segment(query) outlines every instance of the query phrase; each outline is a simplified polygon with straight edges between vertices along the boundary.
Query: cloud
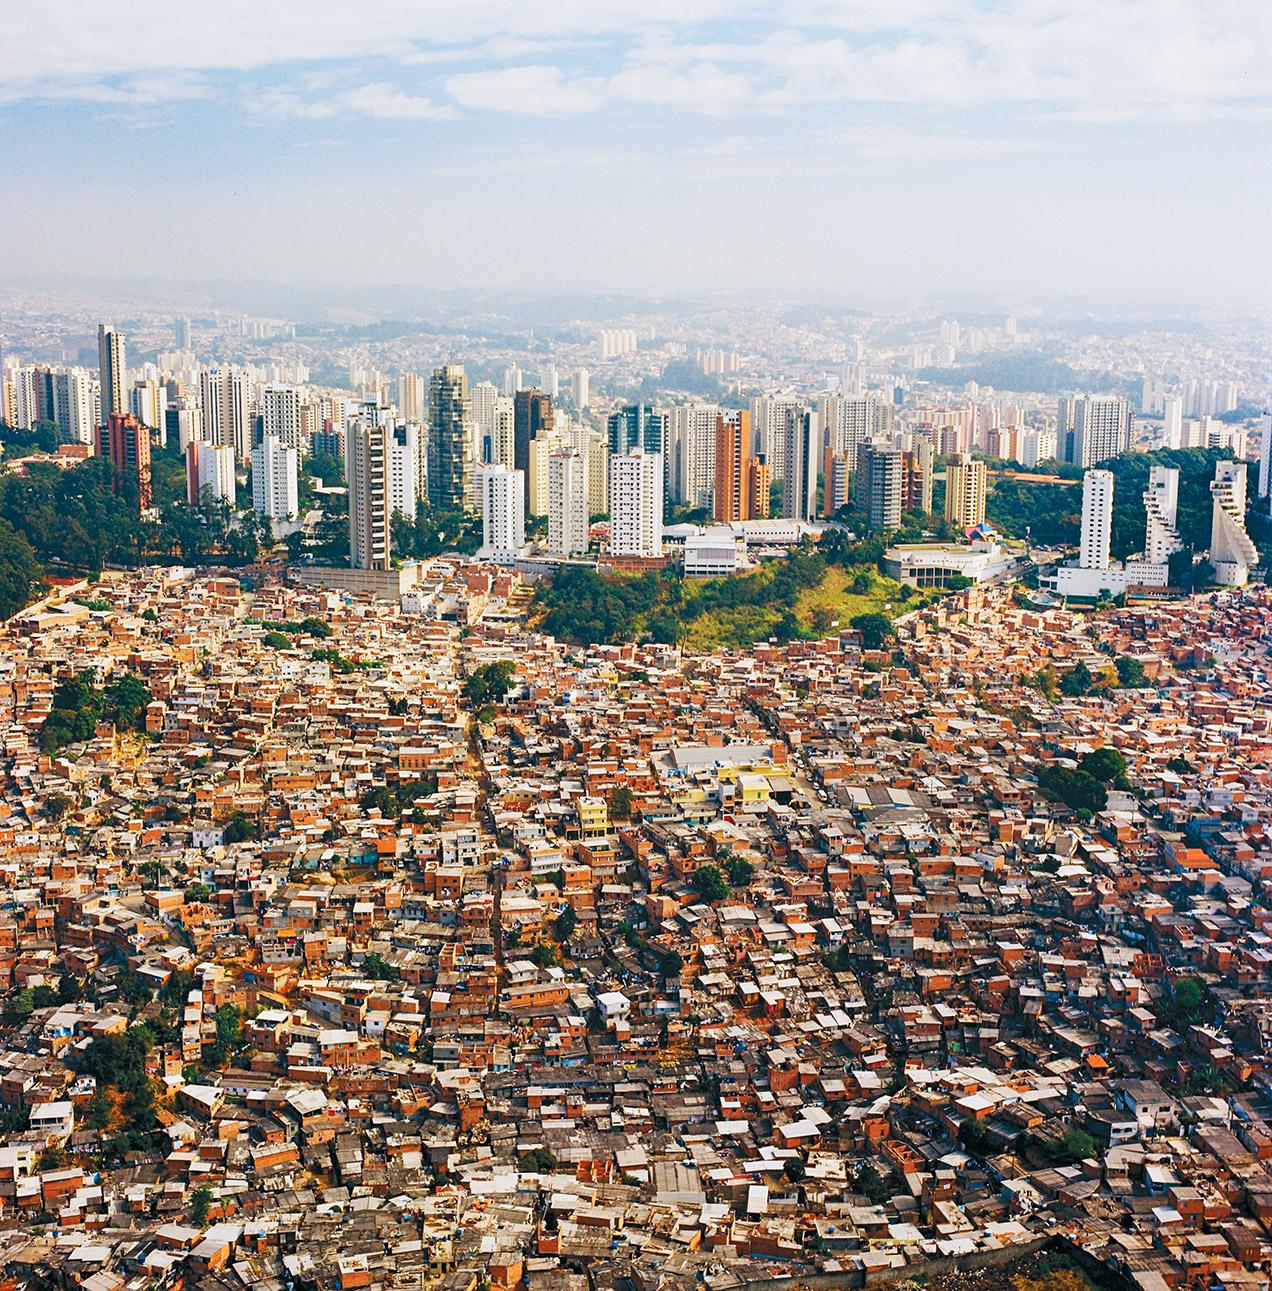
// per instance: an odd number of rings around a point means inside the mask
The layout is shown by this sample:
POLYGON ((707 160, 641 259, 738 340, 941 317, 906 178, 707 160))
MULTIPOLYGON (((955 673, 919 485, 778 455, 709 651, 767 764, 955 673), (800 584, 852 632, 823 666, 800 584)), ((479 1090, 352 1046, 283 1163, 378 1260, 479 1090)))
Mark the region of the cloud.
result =
POLYGON ((73 97, 99 104, 177 103, 215 93, 256 101, 256 110, 313 118, 347 115, 426 122, 447 120, 458 109, 541 117, 649 107, 694 114, 791 113, 843 104, 906 105, 936 114, 1024 108, 1069 122, 1262 119, 1272 101, 1272 4, 1265 0, 596 0, 363 0, 205 0, 193 39, 186 8, 169 0, 64 0, 51 22, 46 0, 8 0, 0 52, 0 101, 73 97), (355 90, 312 92, 305 76, 322 70, 325 86, 366 80, 355 90))
POLYGON ((491 71, 458 74, 446 81, 446 90, 456 103, 466 108, 543 116, 582 113, 596 110, 605 104, 604 84, 596 78, 569 79, 559 67, 540 65, 527 65, 491 71))

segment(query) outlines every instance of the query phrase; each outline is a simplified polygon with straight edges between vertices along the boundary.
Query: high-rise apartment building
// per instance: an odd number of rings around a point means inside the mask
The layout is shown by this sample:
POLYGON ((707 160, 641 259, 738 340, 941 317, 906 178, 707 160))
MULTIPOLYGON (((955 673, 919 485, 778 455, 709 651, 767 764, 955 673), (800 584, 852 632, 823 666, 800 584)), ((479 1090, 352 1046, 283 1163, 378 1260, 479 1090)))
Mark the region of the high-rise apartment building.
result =
POLYGON ((911 437, 911 446, 903 450, 903 490, 902 503, 903 513, 928 513, 932 510, 933 452, 930 442, 922 436, 915 435, 911 437))
POLYGON ((1156 464, 1151 467, 1147 486, 1143 495, 1146 513, 1146 528, 1144 556, 1146 562, 1154 564, 1166 564, 1173 553, 1181 551, 1184 545, 1177 528, 1179 470, 1156 464))
POLYGON ((1111 537, 1114 491, 1114 475, 1106 470, 1088 470, 1084 475, 1080 540, 1079 568, 1091 570, 1109 570, 1111 561, 1111 537))
POLYGON ((715 486, 716 459, 715 455, 717 419, 721 411, 717 404, 695 401, 673 406, 665 414, 666 437, 663 449, 669 497, 675 503, 697 508, 711 505, 715 486))
POLYGON ((299 510, 298 489, 298 449, 275 434, 265 434, 252 452, 252 479, 253 509, 259 515, 267 517, 274 524, 285 523, 298 517, 299 510))
POLYGON ((108 425, 110 417, 117 414, 123 415, 128 413, 126 375, 126 350, 124 334, 99 323, 98 344, 100 386, 100 425, 108 425))
POLYGON ((822 462, 822 439, 819 413, 800 407, 788 409, 786 438, 783 456, 784 462, 782 500, 783 517, 804 521, 811 521, 816 514, 818 472, 822 462))
POLYGON ((751 464, 753 456, 750 413, 745 410, 717 411, 715 423, 713 517, 717 521, 728 523, 740 522, 755 518, 751 513, 752 493, 751 464))
POLYGON ((586 368, 579 368, 574 371, 571 381, 573 400, 575 409, 580 412, 585 411, 589 405, 590 397, 590 388, 589 373, 586 368))
POLYGON ((751 403, 751 418, 754 441, 753 449, 763 455, 774 477, 784 480, 788 417, 792 411, 802 411, 805 403, 792 393, 780 393, 754 397, 751 403))
POLYGON ((1058 403, 1057 434, 1066 461, 1088 468, 1130 450, 1132 418, 1129 402, 1120 396, 1063 397, 1058 403))
POLYGON ((131 485, 136 487, 140 509, 144 511, 152 507, 151 459, 149 430, 135 417, 127 413, 112 413, 104 426, 99 429, 98 452, 111 461, 113 484, 117 492, 123 492, 131 485))
POLYGON ((357 417, 349 421, 345 436, 349 510, 350 564, 355 568, 371 570, 388 570, 391 564, 391 515, 388 482, 388 442, 391 433, 386 424, 357 417))
POLYGON ((902 449, 877 444, 864 444, 859 447, 856 468, 858 504, 865 513, 867 527, 875 532, 900 528, 903 511, 905 462, 902 449))
POLYGON ((612 456, 610 462, 610 552, 612 556, 652 558, 662 555, 663 504, 664 500, 662 456, 637 446, 628 453, 612 456))
POLYGON ((639 447, 647 454, 662 455, 666 438, 666 414, 656 411, 649 405, 629 405, 610 415, 607 424, 611 456, 627 454, 639 447))
POLYGON ((947 466, 944 512, 945 519, 955 530, 965 532, 982 524, 985 519, 988 472, 985 461, 963 453, 947 466))
POLYGON ((166 442, 167 387, 154 379, 143 378, 134 382, 129 391, 129 410, 145 426, 157 434, 160 445, 166 442))
POLYGON ((412 521, 416 518, 421 478, 420 445, 420 431, 417 424, 390 427, 387 447, 388 457, 390 515, 401 515, 412 521))
POLYGON ((494 421, 496 407, 501 396, 499 389, 495 384, 489 381, 481 381, 473 384, 470 389, 470 416, 479 433, 485 436, 489 435, 494 421))
POLYGON ((750 519, 763 519, 769 517, 771 502, 771 474, 765 458, 758 454, 753 454, 748 462, 747 485, 747 508, 750 519))
POLYGON ((83 368, 72 368, 55 374, 53 380, 54 418, 62 435, 68 442, 93 445, 96 441, 96 428, 100 421, 99 380, 83 368))
POLYGON ((249 384, 243 369, 229 367, 204 370, 200 377, 201 413, 203 435, 215 444, 227 444, 234 449, 236 460, 243 462, 249 461, 252 442, 252 427, 249 384))
POLYGON ((301 406, 299 392, 292 386, 270 384, 264 387, 261 403, 262 435, 275 437, 284 445, 299 449, 303 442, 301 424, 301 406))
POLYGON ((1210 557, 1215 582, 1224 586, 1242 586, 1248 581, 1250 572, 1259 562, 1259 554, 1246 529, 1247 465, 1243 462, 1223 460, 1216 463, 1214 480, 1211 484, 1212 504, 1212 527, 1210 557))
POLYGON ((174 319, 174 340, 175 348, 180 351, 187 351, 191 349, 192 336, 191 320, 187 317, 174 319))
POLYGON ((554 422, 551 397, 537 389, 518 390, 514 397, 514 468, 521 472, 529 505, 529 489, 531 444, 536 441, 549 439, 552 434, 554 422))
POLYGON ((236 497, 236 466, 233 449, 227 445, 215 445, 207 441, 195 439, 188 442, 186 449, 187 500, 191 506, 202 505, 205 501, 215 503, 223 502, 233 508, 236 497))
POLYGON ((588 547, 589 515, 588 481, 585 457, 575 449, 561 449, 550 453, 548 463, 549 494, 548 513, 548 549, 551 556, 569 557, 585 553, 588 547))
POLYGON ((402 372, 397 379, 397 396, 396 403, 399 415, 403 420, 422 424, 425 420, 427 391, 422 376, 412 372, 402 372))
POLYGON ((482 496, 483 541, 481 556, 497 563, 512 563, 525 546, 525 488, 521 471, 499 464, 480 467, 482 496))
POLYGON ((434 370, 430 386, 430 418, 428 449, 428 494, 430 506, 438 509, 462 510, 467 503, 469 478, 474 464, 471 460, 471 427, 467 376, 462 365, 448 364, 434 370))

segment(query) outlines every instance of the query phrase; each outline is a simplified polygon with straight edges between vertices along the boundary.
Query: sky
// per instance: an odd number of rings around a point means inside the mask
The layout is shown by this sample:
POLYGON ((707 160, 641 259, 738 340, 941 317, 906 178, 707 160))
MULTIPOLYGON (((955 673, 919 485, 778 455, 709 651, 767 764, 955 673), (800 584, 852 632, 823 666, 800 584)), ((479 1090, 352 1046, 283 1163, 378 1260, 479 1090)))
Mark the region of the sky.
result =
POLYGON ((747 294, 826 299, 964 292, 1009 299, 1049 293, 1134 297, 1266 309, 1272 285, 1272 0, 423 0, 5 0, 0 40, 0 155, 8 180, 0 214, 0 274, 292 282, 309 286, 378 282, 456 287, 747 294))

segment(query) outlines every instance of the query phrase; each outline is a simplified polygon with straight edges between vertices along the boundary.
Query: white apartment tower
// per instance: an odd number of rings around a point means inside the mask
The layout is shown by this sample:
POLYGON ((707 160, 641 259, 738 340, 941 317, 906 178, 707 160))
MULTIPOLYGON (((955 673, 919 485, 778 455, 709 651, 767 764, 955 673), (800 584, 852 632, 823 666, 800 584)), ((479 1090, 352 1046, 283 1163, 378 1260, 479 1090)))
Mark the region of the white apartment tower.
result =
POLYGON ((256 513, 266 517, 275 525, 297 518, 299 513, 298 488, 298 449, 275 434, 265 434, 252 453, 252 480, 253 508, 256 513))
POLYGON ((112 414, 124 414, 129 411, 126 393, 126 350, 124 334, 104 324, 99 324, 98 343, 100 386, 100 410, 101 424, 106 426, 112 414))
POLYGON ((663 503, 664 497, 662 454, 648 452, 637 446, 630 453, 610 457, 610 515, 611 519, 610 552, 613 556, 654 558, 662 556, 663 503))
POLYGON ((1089 396, 1073 401, 1073 444, 1071 461, 1083 467, 1093 466, 1130 450, 1132 420, 1129 402, 1124 398, 1113 396, 1089 396))
POLYGON ((297 449, 302 447, 299 393, 293 386, 267 385, 262 392, 262 421, 263 435, 276 437, 282 444, 297 449))
POLYGON ((390 428, 387 446, 390 513, 414 520, 417 513, 421 466, 420 432, 417 425, 406 425, 390 428))
POLYGON ((588 506, 588 475, 584 456, 571 448, 553 452, 549 458, 548 549, 552 556, 568 557, 585 553, 588 546, 589 511, 588 506))
POLYGON ((236 367, 204 370, 200 378, 202 429, 205 438, 218 445, 228 445, 233 448, 237 460, 246 461, 250 459, 251 441, 250 393, 244 372, 236 367))
POLYGON ((784 518, 810 522, 816 514, 817 479, 822 457, 821 423, 819 413, 799 407, 788 410, 783 459, 783 482, 782 505, 784 518))
POLYGON ((1245 520, 1247 481, 1247 468, 1245 462, 1221 461, 1216 464, 1215 477, 1211 484, 1212 502, 1212 528, 1210 558, 1216 583, 1225 586, 1243 586, 1248 580, 1251 569, 1258 563, 1258 552, 1248 535, 1245 520))
POLYGON ((1114 488, 1114 475, 1107 470, 1090 470, 1084 475, 1079 568, 1093 570, 1108 570, 1111 562, 1111 536, 1114 488))
POLYGON ((1171 555, 1184 547, 1177 528, 1177 516, 1179 473, 1177 469, 1154 464, 1151 469, 1144 495, 1146 514, 1146 526, 1144 560, 1152 564, 1167 564, 1171 555))
POLYGON ((525 545, 525 490, 523 472, 498 463, 481 469, 483 533, 482 557, 497 563, 513 563, 525 545))
POLYGON ((355 569, 388 570, 391 564, 391 516, 388 486, 388 440, 391 432, 385 425, 359 418, 351 418, 346 428, 346 471, 348 484, 350 550, 350 563, 355 569))
POLYGON ((224 502, 233 508, 236 498, 235 459, 233 449, 228 446, 216 445, 204 440, 191 440, 186 451, 187 500, 191 506, 201 505, 205 500, 212 502, 224 502))

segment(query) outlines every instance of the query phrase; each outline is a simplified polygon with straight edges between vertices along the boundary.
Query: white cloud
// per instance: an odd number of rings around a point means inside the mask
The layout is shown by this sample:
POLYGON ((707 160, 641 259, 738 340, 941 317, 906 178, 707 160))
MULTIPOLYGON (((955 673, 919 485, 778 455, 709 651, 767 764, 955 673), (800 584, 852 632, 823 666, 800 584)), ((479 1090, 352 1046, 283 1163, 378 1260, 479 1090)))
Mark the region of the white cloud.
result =
POLYGON ((205 0, 193 31, 188 6, 168 0, 63 0, 53 21, 46 0, 7 0, 0 54, 0 101, 56 97, 108 104, 141 104, 239 92, 235 78, 277 68, 281 86, 252 94, 261 108, 308 118, 358 113, 375 119, 444 120, 454 107, 541 116, 581 114, 610 106, 719 114, 855 103, 910 106, 935 112, 1024 107, 1071 121, 1261 119, 1272 101, 1272 4, 1267 0, 602 0, 267 0, 205 0), (305 70, 322 67, 346 84, 352 68, 367 84, 330 96, 305 89, 305 70), (407 66, 429 79, 424 84, 403 84, 407 66))
POLYGON ((497 70, 459 74, 446 81, 446 90, 459 105, 473 109, 545 116, 588 112, 600 108, 605 102, 603 83, 596 78, 568 79, 559 67, 540 65, 528 65, 497 70))

